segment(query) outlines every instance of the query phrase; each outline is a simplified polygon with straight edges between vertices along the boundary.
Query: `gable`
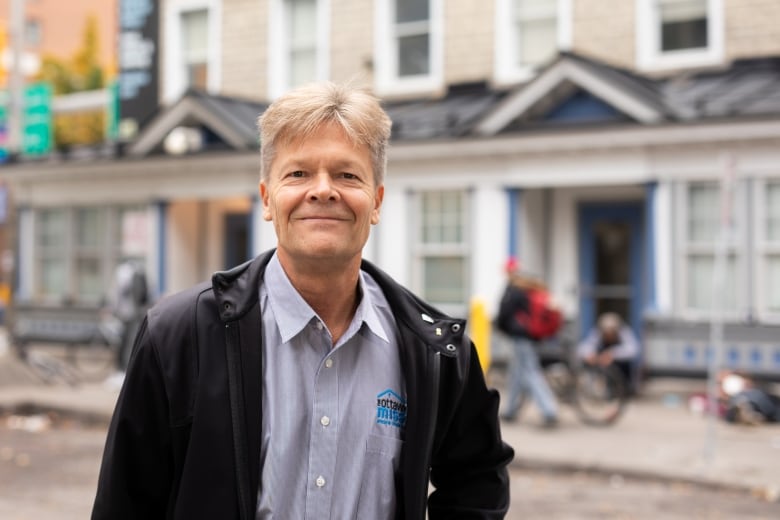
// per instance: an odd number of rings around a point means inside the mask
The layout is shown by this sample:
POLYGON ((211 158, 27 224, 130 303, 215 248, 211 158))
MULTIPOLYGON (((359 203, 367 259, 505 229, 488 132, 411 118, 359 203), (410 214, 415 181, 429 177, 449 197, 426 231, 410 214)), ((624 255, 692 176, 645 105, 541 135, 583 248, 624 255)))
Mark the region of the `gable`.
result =
POLYGON ((519 127, 528 122, 565 122, 620 121, 631 120, 644 124, 658 123, 665 118, 663 105, 656 89, 644 81, 625 72, 569 54, 563 54, 559 59, 544 70, 532 81, 516 88, 482 118, 475 128, 476 134, 493 135, 519 127))
POLYGON ((163 149, 166 138, 177 133, 176 138, 180 143, 183 153, 197 151, 221 149, 246 150, 257 148, 258 144, 256 126, 256 119, 266 106, 255 102, 214 95, 191 90, 170 107, 161 107, 159 112, 128 147, 128 154, 136 156, 144 156, 163 149))
POLYGON ((624 120, 628 117, 611 105, 596 97, 586 91, 579 89, 567 99, 551 110, 543 117, 543 121, 554 123, 575 123, 598 122, 620 120, 624 120))

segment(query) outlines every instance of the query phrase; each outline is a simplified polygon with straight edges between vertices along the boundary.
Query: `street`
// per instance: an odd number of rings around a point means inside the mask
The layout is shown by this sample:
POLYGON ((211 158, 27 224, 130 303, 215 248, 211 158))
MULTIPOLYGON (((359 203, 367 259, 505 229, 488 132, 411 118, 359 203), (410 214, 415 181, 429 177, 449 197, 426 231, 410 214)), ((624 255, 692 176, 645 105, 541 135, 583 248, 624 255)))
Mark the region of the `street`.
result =
MULTIPOLYGON (((682 483, 673 483, 648 479, 636 480, 619 475, 551 470, 543 467, 521 468, 514 465, 511 470, 512 503, 508 519, 590 519, 656 519, 660 515, 666 519, 683 518, 720 519, 774 519, 780 515, 780 504, 768 502, 746 494, 682 483)), ((84 425, 67 419, 51 419, 45 415, 5 416, 0 419, 0 516, 5 520, 30 520, 42 518, 56 518, 60 520, 80 520, 88 518, 94 493, 105 434, 105 427, 84 425)))

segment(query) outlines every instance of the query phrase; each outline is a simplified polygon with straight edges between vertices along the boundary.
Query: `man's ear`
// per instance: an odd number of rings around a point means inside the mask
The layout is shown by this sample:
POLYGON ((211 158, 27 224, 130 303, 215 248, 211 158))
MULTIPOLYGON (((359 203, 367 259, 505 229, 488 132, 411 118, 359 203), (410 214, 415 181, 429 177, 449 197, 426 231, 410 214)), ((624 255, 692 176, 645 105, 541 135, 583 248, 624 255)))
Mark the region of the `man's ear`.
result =
POLYGON ((259 193, 262 201, 263 209, 262 215, 265 221, 272 221, 272 216, 270 208, 270 196, 269 192, 268 187, 265 180, 261 180, 259 184, 259 193))
POLYGON ((374 225, 378 224, 380 220, 380 212, 384 194, 384 185, 380 185, 376 190, 375 194, 374 207, 372 211, 371 218, 371 224, 374 225))

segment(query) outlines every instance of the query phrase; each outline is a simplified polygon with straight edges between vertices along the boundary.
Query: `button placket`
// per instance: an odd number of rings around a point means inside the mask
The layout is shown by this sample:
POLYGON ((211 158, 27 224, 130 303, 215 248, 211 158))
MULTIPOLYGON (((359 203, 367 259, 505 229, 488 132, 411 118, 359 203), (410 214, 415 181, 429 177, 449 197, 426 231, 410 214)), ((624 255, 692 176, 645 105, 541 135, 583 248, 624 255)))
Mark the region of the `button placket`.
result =
POLYGON ((338 370, 328 370, 334 366, 335 361, 331 358, 336 354, 330 353, 328 358, 323 361, 315 376, 314 391, 312 406, 312 415, 310 424, 309 481, 316 492, 308 493, 306 499, 306 511, 316 515, 316 512, 330 511, 333 487, 331 482, 335 473, 338 436, 338 370))

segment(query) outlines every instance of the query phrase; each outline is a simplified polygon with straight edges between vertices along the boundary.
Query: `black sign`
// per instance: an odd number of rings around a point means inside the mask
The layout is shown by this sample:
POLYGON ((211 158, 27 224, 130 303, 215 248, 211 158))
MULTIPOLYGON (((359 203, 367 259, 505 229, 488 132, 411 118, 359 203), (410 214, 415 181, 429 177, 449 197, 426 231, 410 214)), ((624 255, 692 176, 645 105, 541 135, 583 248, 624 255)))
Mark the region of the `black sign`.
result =
POLYGON ((155 0, 120 0, 119 31, 119 75, 118 86, 119 108, 119 139, 126 141, 131 139, 157 109, 159 101, 159 2, 155 0))

